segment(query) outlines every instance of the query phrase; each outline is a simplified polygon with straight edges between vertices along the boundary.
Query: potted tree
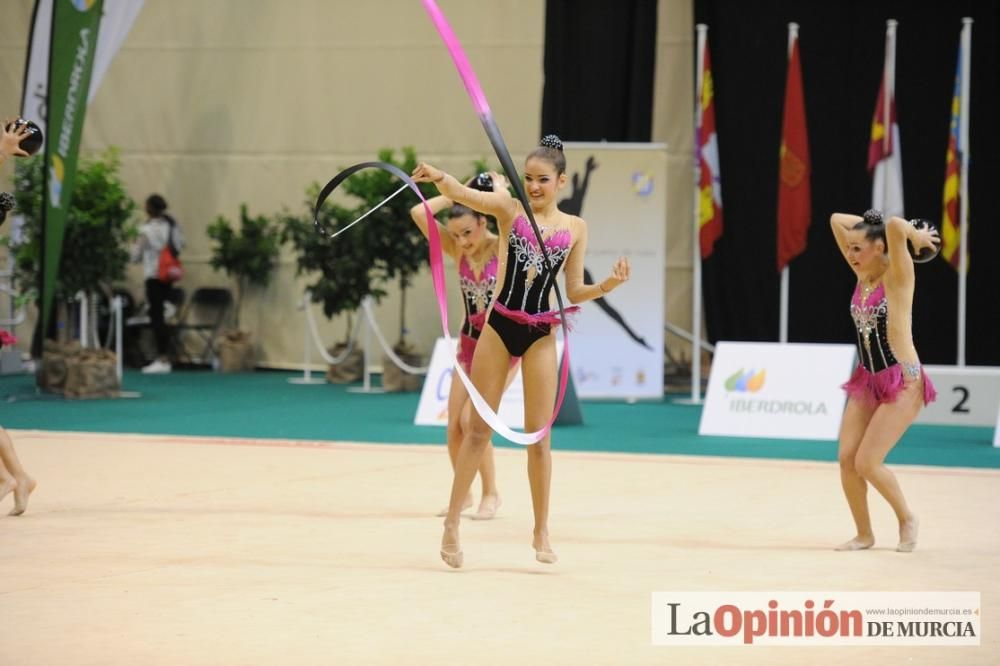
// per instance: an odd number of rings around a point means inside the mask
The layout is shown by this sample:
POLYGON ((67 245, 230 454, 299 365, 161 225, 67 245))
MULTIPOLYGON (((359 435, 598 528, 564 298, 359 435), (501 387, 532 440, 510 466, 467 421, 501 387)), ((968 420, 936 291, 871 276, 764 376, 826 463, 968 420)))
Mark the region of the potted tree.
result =
MULTIPOLYGON (((406 340, 406 295, 415 275, 428 261, 426 240, 410 219, 409 210, 413 202, 412 197, 399 196, 387 202, 371 215, 377 222, 367 226, 362 233, 363 242, 370 248, 375 270, 372 275, 382 284, 397 279, 400 292, 400 323, 398 339, 392 350, 409 365, 420 365, 424 360, 406 340)), ((357 212, 363 214, 379 204, 399 187, 399 181, 391 174, 383 170, 367 170, 354 175, 344 183, 344 191, 362 202, 357 212)), ((386 356, 383 360, 383 386, 386 391, 419 390, 423 378, 404 373, 386 356)), ((385 148, 379 151, 377 160, 395 165, 408 174, 417 166, 416 152, 412 147, 404 147, 401 152, 401 158, 397 159, 394 150, 385 148)), ((433 186, 421 183, 421 191, 428 197, 435 193, 433 186)))
MULTIPOLYGON (((398 280, 401 293, 399 338, 393 350, 410 364, 418 365, 423 361, 406 342, 406 293, 415 275, 427 261, 426 241, 408 216, 413 198, 396 197, 378 208, 368 217, 372 223, 357 227, 343 237, 333 240, 330 235, 367 213, 399 188, 399 181, 391 174, 382 170, 367 170, 355 174, 343 184, 343 192, 358 201, 357 205, 349 206, 327 202, 319 213, 319 223, 326 233, 318 233, 312 220, 311 207, 320 188, 316 185, 308 192, 310 213, 303 217, 286 214, 282 223, 285 238, 291 241, 298 254, 297 263, 298 273, 318 273, 319 277, 309 287, 314 302, 323 302, 325 315, 329 318, 347 312, 347 328, 344 341, 330 351, 343 351, 352 329, 352 316, 367 295, 378 301, 386 294, 384 287, 390 280, 398 280)), ((404 379, 390 359, 384 360, 383 386, 388 390, 419 390, 421 378, 404 379)), ((405 146, 399 160, 392 149, 379 150, 378 160, 396 165, 405 172, 411 172, 417 163, 415 149, 405 146)), ((354 360, 340 364, 327 375, 333 381, 357 381, 363 372, 360 352, 354 360)), ((427 196, 433 192, 433 186, 422 184, 421 189, 427 196)))
MULTIPOLYGON (((100 291, 111 293, 111 283, 123 280, 128 262, 127 243, 135 237, 135 225, 130 221, 136 204, 128 195, 120 175, 120 161, 117 151, 112 148, 100 154, 82 159, 79 165, 72 202, 68 213, 55 293, 56 311, 55 330, 59 331, 62 344, 48 341, 38 377, 39 386, 77 397, 115 395, 118 389, 114 354, 100 350, 80 350, 79 346, 68 342, 68 313, 73 299, 79 291, 87 295, 86 304, 93 302, 93 295, 100 291)), ((41 245, 42 197, 47 181, 42 156, 18 161, 15 172, 17 209, 24 220, 15 243, 8 240, 15 259, 15 283, 21 291, 38 301, 37 285, 43 249, 41 245)), ((40 340, 32 348, 36 356, 41 352, 40 340)))
POLYGON ((222 270, 236 282, 235 314, 235 328, 224 333, 219 341, 220 367, 224 372, 253 369, 255 365, 251 334, 240 329, 240 314, 244 297, 249 287, 266 287, 278 259, 281 245, 281 231, 267 216, 250 217, 246 203, 240 206, 240 226, 238 230, 223 216, 219 216, 207 229, 207 234, 213 242, 210 264, 215 270, 222 270))
MULTIPOLYGON (((344 340, 334 345, 329 352, 338 356, 347 349, 353 327, 353 317, 366 295, 379 299, 386 293, 375 285, 373 277, 374 268, 369 246, 365 241, 347 237, 331 239, 330 234, 343 228, 357 218, 355 209, 329 202, 319 211, 318 222, 325 233, 319 233, 313 221, 312 206, 321 188, 315 183, 306 191, 305 212, 299 216, 287 210, 279 216, 283 240, 291 243, 296 252, 296 275, 310 275, 314 277, 308 287, 313 302, 322 304, 324 315, 329 319, 342 314, 347 314, 344 340)), ((363 358, 361 352, 355 348, 342 363, 329 368, 327 379, 336 383, 349 383, 359 380, 363 373, 363 358)))

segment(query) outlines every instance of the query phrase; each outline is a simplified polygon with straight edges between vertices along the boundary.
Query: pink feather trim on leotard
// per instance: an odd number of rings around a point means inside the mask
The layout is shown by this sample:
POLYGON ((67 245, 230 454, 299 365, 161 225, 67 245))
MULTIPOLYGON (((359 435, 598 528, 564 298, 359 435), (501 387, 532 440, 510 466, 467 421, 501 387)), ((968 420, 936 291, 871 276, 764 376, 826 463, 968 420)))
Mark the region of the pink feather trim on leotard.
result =
MULTIPOLYGON (((894 401, 905 387, 902 365, 897 363, 876 373, 872 373, 862 365, 857 366, 849 381, 842 386, 849 396, 870 406, 874 406, 894 401)), ((923 398, 925 406, 936 398, 936 390, 921 366, 920 372, 923 383, 923 398)))
POLYGON ((519 310, 511 310, 498 302, 494 302, 493 308, 500 314, 506 318, 518 323, 525 324, 529 326, 537 327, 547 325, 554 326, 565 325, 568 330, 572 330, 572 320, 569 315, 576 315, 580 310, 580 306, 573 306, 565 309, 566 321, 561 319, 558 311, 548 311, 532 314, 519 310))

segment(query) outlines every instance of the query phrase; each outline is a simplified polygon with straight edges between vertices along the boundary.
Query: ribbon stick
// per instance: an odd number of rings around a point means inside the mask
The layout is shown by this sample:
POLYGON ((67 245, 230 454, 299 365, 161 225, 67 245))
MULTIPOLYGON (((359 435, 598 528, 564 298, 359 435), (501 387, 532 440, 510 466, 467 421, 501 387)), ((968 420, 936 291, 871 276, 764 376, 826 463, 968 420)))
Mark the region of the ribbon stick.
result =
MULTIPOLYGON (((336 232, 328 235, 332 240, 352 227, 365 219, 370 215, 390 201, 407 188, 406 183, 381 202, 362 215, 357 219, 336 232)), ((318 217, 317 215, 314 219, 315 224, 319 229, 318 217)))
MULTIPOLYGON (((520 202, 538 241, 546 268, 551 274, 552 266, 546 246, 534 217, 520 177, 499 129, 493 117, 484 93, 461 45, 443 14, 434 0, 422 0, 423 5, 436 28, 450 54, 493 148, 520 202)), ((539 441, 550 429, 556 418, 564 400, 569 377, 569 348, 564 304, 558 281, 553 281, 561 321, 564 326, 564 345, 559 380, 559 386, 556 403, 549 423, 542 430, 530 434, 538 437, 532 443, 539 441)), ((475 397, 479 395, 470 391, 470 397, 481 416, 485 417, 475 397)), ((464 373, 456 367, 465 384, 464 373)))

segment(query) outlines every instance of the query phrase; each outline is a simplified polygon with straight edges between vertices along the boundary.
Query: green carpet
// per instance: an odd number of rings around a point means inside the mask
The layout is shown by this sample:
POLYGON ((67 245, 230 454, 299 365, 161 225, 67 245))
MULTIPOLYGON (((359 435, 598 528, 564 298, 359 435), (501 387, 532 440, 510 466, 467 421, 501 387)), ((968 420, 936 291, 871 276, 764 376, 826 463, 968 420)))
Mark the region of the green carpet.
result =
MULTIPOLYGON (((0 425, 12 429, 103 432, 394 443, 443 444, 444 428, 413 426, 419 394, 359 394, 331 384, 306 386, 290 384, 287 380, 302 373, 270 372, 227 374, 190 370, 155 377, 127 371, 123 390, 142 394, 135 399, 69 400, 35 391, 34 377, 23 375, 0 376, 0 425)), ((588 401, 581 404, 585 426, 556 426, 553 435, 553 448, 566 450, 749 457, 836 461, 836 442, 715 437, 699 437, 697 431, 701 408, 664 401, 629 403, 588 401)), ((1000 468, 1000 449, 992 448, 993 429, 919 425, 911 427, 887 459, 889 463, 992 468, 1000 468)))

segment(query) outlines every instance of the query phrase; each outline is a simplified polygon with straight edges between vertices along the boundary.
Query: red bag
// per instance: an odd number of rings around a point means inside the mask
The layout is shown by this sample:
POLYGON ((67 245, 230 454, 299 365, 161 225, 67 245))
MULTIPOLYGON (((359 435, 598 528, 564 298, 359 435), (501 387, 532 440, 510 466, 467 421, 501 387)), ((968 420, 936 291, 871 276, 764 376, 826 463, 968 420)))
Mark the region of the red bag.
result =
POLYGON ((179 259, 175 254, 169 242, 160 252, 158 267, 158 277, 161 282, 170 283, 179 281, 183 276, 183 268, 179 259))

